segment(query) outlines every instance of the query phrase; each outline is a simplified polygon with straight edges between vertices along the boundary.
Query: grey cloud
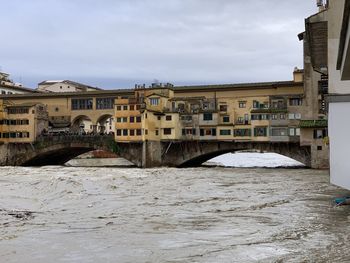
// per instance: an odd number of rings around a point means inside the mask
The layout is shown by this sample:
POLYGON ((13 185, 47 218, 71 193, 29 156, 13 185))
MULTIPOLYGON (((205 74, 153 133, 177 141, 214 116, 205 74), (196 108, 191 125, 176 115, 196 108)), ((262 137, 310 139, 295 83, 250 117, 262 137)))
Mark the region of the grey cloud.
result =
POLYGON ((129 83, 130 86, 139 80, 150 80, 154 78, 175 83, 220 83, 248 81, 261 81, 290 79, 293 66, 302 66, 302 46, 295 36, 303 30, 304 18, 312 14, 316 9, 314 0, 283 1, 279 0, 166 0, 33 0, 23 1, 19 0, 5 1, 0 0, 3 7, 10 11, 0 17, 0 23, 3 27, 3 34, 7 36, 7 41, 1 44, 0 53, 0 66, 17 78, 21 75, 31 87, 45 78, 69 78, 90 81, 106 87, 115 87, 129 83))

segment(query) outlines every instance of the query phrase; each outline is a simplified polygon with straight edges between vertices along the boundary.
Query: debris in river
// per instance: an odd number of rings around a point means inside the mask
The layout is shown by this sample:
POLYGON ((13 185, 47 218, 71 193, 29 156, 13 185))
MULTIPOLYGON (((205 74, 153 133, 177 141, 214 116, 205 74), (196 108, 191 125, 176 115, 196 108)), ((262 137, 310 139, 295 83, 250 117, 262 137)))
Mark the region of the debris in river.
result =
POLYGON ((350 196, 346 196, 346 197, 337 198, 334 200, 337 206, 348 205, 350 205, 350 196))

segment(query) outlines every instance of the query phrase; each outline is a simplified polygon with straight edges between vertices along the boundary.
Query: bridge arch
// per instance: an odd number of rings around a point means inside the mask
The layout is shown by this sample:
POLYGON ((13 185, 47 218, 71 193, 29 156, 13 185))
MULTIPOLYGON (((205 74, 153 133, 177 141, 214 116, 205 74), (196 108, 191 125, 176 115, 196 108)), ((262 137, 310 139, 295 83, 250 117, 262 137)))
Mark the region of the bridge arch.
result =
POLYGON ((23 166, 34 166, 57 165, 62 165, 68 161, 84 153, 94 150, 103 150, 109 152, 115 153, 119 156, 126 159, 137 166, 142 167, 142 144, 138 143, 129 143, 120 145, 115 142, 113 135, 102 135, 94 134, 92 135, 48 135, 38 137, 34 144, 6 144, 4 150, 7 152, 1 152, 4 158, 0 159, 0 165, 23 166))
POLYGON ((247 150, 259 150, 257 151, 276 153, 285 156, 300 162, 309 168, 311 165, 311 148, 306 146, 301 146, 297 143, 276 143, 254 142, 182 142, 178 143, 174 143, 169 146, 162 146, 167 150, 166 154, 163 154, 163 162, 170 166, 185 167, 194 167, 199 166, 203 163, 213 158, 226 153, 247 150))
POLYGON ((91 132, 95 130, 93 121, 89 116, 85 115, 78 115, 72 120, 71 125, 71 130, 75 132, 85 131, 86 133, 91 132))
POLYGON ((114 130, 115 125, 113 115, 111 114, 103 114, 98 118, 96 123, 97 127, 97 131, 100 133, 105 133, 109 134, 110 133, 114 133, 115 128, 114 130))

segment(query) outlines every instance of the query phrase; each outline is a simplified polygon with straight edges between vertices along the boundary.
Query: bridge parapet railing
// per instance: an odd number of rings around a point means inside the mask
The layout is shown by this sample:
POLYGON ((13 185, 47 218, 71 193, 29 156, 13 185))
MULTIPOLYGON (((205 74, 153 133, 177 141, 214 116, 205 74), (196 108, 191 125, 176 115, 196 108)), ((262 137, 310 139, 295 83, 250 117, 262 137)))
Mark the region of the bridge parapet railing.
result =
POLYGON ((104 135, 96 134, 87 135, 77 134, 49 134, 47 135, 40 135, 36 138, 35 143, 38 144, 43 143, 48 144, 63 143, 78 142, 85 143, 83 142, 96 143, 102 143, 107 141, 111 141, 115 140, 113 135, 108 135, 102 134, 104 135))

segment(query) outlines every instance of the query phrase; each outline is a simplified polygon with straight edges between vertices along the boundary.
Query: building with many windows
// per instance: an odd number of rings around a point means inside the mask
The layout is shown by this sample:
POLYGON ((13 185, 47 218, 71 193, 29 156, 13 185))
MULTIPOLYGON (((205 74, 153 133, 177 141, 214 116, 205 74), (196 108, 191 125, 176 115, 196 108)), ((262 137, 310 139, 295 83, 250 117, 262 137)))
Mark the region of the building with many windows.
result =
POLYGON ((121 142, 130 141, 203 140, 275 142, 299 142, 301 134, 300 123, 304 114, 303 100, 303 71, 294 71, 295 79, 288 82, 260 83, 229 85, 223 85, 176 87, 170 85, 166 86, 138 87, 133 96, 116 99, 115 103, 116 135, 116 140, 121 142))
POLYGON ((37 136, 38 136, 48 129, 48 114, 46 106, 42 104, 31 103, 27 103, 15 105, 8 104, 5 100, 0 100, 0 141, 4 143, 9 143, 13 142, 18 143, 30 143, 34 142, 37 136))
MULTIPOLYGON (((12 107, 27 105, 42 105, 46 107, 48 114, 48 132, 57 133, 63 132, 84 134, 89 133, 113 133, 116 141, 120 143, 142 142, 157 143, 162 142, 207 141, 278 143, 285 143, 313 145, 316 140, 326 143, 323 139, 326 135, 325 131, 315 128, 325 123, 307 118, 310 114, 309 93, 305 92, 303 70, 295 69, 293 81, 215 85, 193 86, 179 86, 155 84, 150 87, 138 86, 134 89, 120 90, 107 90, 80 92, 56 92, 21 95, 10 94, 4 97, 7 106, 12 107)), ((311 151, 312 165, 315 169, 326 165, 316 160, 311 151)), ((318 153, 325 149, 322 144, 322 149, 316 149, 318 153)), ((36 137, 31 137, 33 143, 36 137)))

